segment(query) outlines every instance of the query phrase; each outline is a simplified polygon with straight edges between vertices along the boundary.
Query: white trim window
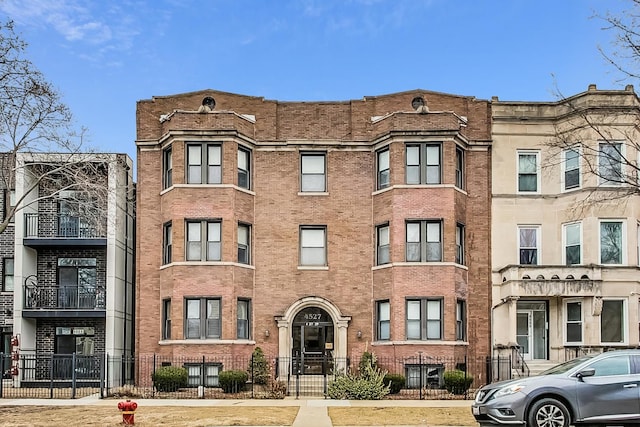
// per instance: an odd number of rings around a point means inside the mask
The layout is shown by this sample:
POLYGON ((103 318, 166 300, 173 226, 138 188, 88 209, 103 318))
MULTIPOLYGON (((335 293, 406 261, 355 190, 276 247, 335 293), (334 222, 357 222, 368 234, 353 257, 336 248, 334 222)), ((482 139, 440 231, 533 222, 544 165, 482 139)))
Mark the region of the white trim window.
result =
POLYGON ((625 148, 621 142, 599 142, 598 161, 598 169, 599 181, 601 185, 610 186, 615 186, 620 185, 625 182, 623 171, 622 163, 624 156, 623 149, 625 148))
POLYGON ((518 161, 517 165, 518 173, 518 193, 539 193, 540 185, 540 151, 518 151, 518 161))
POLYGON ((188 220, 186 223, 186 261, 221 261, 221 222, 218 220, 188 220), (203 241, 202 236, 206 236, 206 241, 203 241))
POLYGON ((387 300, 383 301, 376 301, 377 311, 377 340, 390 340, 390 302, 387 300))
POLYGON ((621 265, 625 262, 624 255, 624 222, 619 220, 600 220, 600 264, 606 264, 621 265))
POLYGON ((576 344, 582 344, 583 340, 583 319, 582 300, 567 300, 564 305, 565 319, 565 343, 573 345, 576 344))
POLYGON ((540 261, 540 226, 518 226, 519 258, 519 264, 524 265, 538 265, 540 261))
POLYGON ((418 299, 407 299, 406 304, 406 332, 408 340, 442 340, 443 314, 442 306, 443 304, 442 298, 420 298, 418 299))
POLYGON ((203 339, 212 338, 217 339, 221 338, 221 302, 219 298, 187 298, 185 301, 185 314, 184 331, 186 339, 203 339))
POLYGON ((581 223, 577 222, 576 223, 564 224, 563 227, 563 260, 566 265, 577 265, 582 264, 582 249, 581 240, 582 236, 581 223))
POLYGON ((251 225, 242 223, 238 223, 237 232, 237 257, 238 263, 245 264, 251 264, 251 225))
POLYGON ((626 343, 626 330, 625 325, 628 321, 626 313, 626 300, 622 299, 602 299, 602 310, 600 316, 600 338, 601 344, 621 344, 626 343))
POLYGON ((390 184, 390 166, 389 149, 388 147, 377 152, 377 189, 379 190, 388 187, 390 184))
POLYGON ((247 189, 251 189, 251 151, 243 147, 238 147, 237 158, 238 187, 247 189))
POLYGON ((461 265, 465 265, 465 225, 458 223, 456 225, 456 253, 455 262, 461 265))
POLYGON ((465 177, 465 154, 463 149, 459 147, 456 147, 456 169, 455 167, 456 187, 461 189, 465 189, 464 181, 465 177))
POLYGON ((563 151, 563 157, 562 161, 563 171, 562 180, 563 190, 567 191, 580 188, 581 186, 580 152, 579 147, 573 147, 563 151))
POLYGON ((326 255, 326 227, 322 226, 302 226, 300 229, 300 265, 305 266, 327 266, 326 255))
POLYGON ((326 192, 326 153, 301 153, 301 192, 326 192))
POLYGON ((376 249, 376 265, 381 265, 386 264, 390 262, 390 243, 389 224, 384 224, 376 227, 376 238, 377 242, 376 249))

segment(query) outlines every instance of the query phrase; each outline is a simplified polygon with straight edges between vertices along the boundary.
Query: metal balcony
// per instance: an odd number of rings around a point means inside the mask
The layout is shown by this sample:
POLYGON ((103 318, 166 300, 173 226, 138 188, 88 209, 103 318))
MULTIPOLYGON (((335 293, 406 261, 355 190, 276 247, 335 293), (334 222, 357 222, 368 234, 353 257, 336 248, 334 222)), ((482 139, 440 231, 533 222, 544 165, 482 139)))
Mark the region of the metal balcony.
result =
POLYGON ((39 246, 62 245, 76 244, 77 245, 96 245, 98 246, 106 244, 106 224, 88 220, 81 217, 62 214, 24 213, 25 222, 24 243, 28 246, 39 246))

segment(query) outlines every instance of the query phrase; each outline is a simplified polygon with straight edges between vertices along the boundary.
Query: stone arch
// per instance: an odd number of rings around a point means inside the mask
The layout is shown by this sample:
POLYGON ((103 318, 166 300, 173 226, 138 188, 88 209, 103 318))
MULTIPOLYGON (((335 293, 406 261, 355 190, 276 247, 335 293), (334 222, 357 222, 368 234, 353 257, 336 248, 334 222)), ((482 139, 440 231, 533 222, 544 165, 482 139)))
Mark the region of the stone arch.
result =
MULTIPOLYGON (((334 328, 334 336, 335 342, 334 357, 338 364, 343 362, 346 367, 347 349, 347 330, 351 317, 343 315, 340 309, 332 302, 325 298, 313 296, 308 296, 300 299, 291 304, 285 311, 283 315, 274 317, 278 326, 279 348, 278 353, 281 361, 286 361, 291 359, 292 351, 292 327, 295 316, 301 311, 310 307, 317 307, 322 309, 328 313, 332 319, 334 328)), ((280 372, 288 372, 287 367, 281 365, 280 372)))

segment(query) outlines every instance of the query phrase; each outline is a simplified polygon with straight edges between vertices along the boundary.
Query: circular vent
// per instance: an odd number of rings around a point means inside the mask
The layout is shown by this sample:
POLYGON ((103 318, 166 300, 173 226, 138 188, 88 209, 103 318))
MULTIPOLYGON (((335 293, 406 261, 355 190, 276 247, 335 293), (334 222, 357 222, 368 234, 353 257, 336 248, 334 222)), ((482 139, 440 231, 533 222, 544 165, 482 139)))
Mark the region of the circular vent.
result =
POLYGON ((210 108, 212 111, 215 107, 216 103, 214 98, 212 97, 205 97, 202 102, 202 106, 210 108))
POLYGON ((411 103, 413 109, 416 110, 419 108, 424 106, 425 105, 424 100, 422 97, 414 97, 411 103))

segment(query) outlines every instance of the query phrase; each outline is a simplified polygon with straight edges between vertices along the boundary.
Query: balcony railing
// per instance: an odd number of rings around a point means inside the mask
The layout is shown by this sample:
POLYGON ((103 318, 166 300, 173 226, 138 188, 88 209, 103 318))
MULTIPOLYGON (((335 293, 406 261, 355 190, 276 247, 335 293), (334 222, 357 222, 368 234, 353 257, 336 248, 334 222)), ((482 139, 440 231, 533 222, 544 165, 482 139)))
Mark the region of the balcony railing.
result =
POLYGON ((76 216, 60 214, 25 213, 25 238, 65 238, 88 239, 102 238, 106 237, 105 228, 103 224, 97 224, 92 221, 76 216))
POLYGON ((24 288, 24 309, 67 310, 105 309, 105 291, 104 287, 92 286, 31 286, 26 285, 24 288))

